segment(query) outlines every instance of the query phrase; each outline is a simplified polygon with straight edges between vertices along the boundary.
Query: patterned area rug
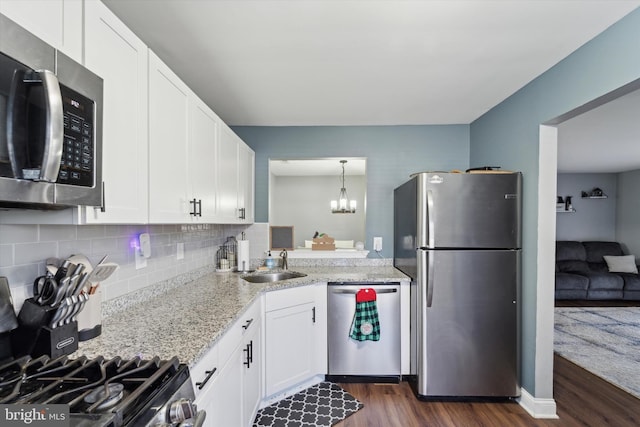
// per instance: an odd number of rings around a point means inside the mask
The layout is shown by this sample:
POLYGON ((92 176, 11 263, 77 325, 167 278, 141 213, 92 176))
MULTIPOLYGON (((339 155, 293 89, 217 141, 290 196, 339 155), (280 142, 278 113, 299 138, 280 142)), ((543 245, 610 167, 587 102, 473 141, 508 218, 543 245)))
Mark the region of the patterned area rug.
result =
POLYGON ((253 426, 258 427, 268 426, 273 427, 304 427, 331 426, 342 420, 361 409, 364 405, 344 390, 335 384, 327 382, 322 382, 296 394, 258 411, 253 426))
POLYGON ((640 307, 555 307, 555 326, 554 347, 556 352, 562 356, 634 395, 640 399, 640 328, 640 307))

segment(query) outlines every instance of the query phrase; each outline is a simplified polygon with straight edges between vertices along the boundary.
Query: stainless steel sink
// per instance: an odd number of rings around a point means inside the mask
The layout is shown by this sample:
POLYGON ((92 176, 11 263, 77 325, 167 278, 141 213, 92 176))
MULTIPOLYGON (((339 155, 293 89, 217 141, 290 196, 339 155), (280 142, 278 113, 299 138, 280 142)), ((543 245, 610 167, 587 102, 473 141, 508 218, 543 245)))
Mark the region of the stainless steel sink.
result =
POLYGON ((284 272, 262 273, 257 273, 240 277, 244 280, 253 283, 265 283, 286 280, 290 279, 304 277, 308 274, 290 271, 282 271, 284 272))

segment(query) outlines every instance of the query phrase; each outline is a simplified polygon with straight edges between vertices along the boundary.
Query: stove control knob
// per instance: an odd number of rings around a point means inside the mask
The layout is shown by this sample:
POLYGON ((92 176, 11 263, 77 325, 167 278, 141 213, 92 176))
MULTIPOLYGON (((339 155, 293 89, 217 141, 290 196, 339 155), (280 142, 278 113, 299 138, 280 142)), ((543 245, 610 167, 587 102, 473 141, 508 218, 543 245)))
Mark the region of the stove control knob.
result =
POLYGON ((171 403, 169 410, 169 421, 172 423, 180 423, 195 416, 197 412, 197 407, 190 399, 182 398, 171 403))

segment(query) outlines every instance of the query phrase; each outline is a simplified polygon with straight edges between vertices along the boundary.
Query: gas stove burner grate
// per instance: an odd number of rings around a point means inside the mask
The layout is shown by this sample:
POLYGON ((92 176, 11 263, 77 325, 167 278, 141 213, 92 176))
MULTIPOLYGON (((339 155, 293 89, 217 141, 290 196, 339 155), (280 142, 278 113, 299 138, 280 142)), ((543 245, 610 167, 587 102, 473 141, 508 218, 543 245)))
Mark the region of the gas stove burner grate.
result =
POLYGON ((83 356, 75 359, 64 357, 53 359, 46 357, 35 358, 25 357, 0 364, 0 404, 64 404, 69 406, 71 426, 108 426, 112 427, 145 425, 167 408, 172 399, 179 397, 194 398, 187 366, 179 363, 177 357, 167 360, 161 360, 157 357, 145 360, 138 358, 124 360, 118 357, 111 359, 100 357, 89 359, 83 356), (182 395, 173 397, 179 390, 182 395))
POLYGON ((113 407, 123 399, 124 395, 124 385, 120 383, 111 383, 97 387, 87 395, 84 398, 84 402, 90 404, 96 404, 95 409, 99 411, 113 407))

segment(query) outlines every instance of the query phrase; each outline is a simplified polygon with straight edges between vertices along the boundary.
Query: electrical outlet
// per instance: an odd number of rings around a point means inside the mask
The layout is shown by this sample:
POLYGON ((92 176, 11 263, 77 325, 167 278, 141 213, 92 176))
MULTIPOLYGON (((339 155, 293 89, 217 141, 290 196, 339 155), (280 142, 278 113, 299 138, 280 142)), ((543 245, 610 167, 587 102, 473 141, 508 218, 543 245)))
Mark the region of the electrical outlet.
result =
POLYGON ((381 251, 382 249, 382 237, 374 237, 373 240, 373 247, 374 251, 381 251))
POLYGON ((176 259, 179 260, 184 259, 184 243, 182 242, 178 242, 177 245, 176 259))
POLYGON ((144 268, 148 267, 147 266, 147 258, 145 258, 142 254, 140 250, 136 249, 134 252, 135 262, 135 268, 136 270, 144 268))

